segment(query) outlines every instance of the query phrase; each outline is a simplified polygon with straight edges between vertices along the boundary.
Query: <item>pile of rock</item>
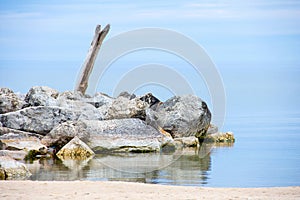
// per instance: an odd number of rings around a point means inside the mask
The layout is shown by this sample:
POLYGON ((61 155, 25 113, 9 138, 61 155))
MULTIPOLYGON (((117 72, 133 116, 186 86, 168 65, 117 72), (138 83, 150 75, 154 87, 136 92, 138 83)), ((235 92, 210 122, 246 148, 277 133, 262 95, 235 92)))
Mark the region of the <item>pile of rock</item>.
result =
POLYGON ((176 96, 164 102, 160 101, 150 93, 139 97, 123 92, 115 99, 105 94, 97 93, 93 97, 70 91, 60 93, 54 89, 43 86, 37 86, 30 89, 26 96, 19 95, 6 88, 0 88, 0 147, 1 151, 0 156, 10 156, 15 159, 24 159, 32 156, 37 157, 49 156, 49 152, 56 153, 62 158, 66 157, 87 156, 100 152, 159 152, 165 147, 178 147, 178 138, 192 137, 195 142, 195 137, 205 137, 210 124, 211 114, 205 102, 195 95, 176 96), (72 149, 74 153, 70 153, 68 147, 72 149))

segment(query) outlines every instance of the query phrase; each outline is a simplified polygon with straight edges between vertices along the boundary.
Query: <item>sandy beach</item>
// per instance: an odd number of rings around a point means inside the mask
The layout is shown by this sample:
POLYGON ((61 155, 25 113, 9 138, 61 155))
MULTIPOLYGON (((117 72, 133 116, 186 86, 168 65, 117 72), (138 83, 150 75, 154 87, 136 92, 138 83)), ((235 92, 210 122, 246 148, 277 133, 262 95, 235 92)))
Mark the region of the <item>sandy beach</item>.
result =
POLYGON ((137 183, 119 182, 102 182, 80 181, 58 181, 49 182, 37 181, 0 181, 0 199, 20 199, 24 200, 29 199, 91 199, 169 199, 300 199, 300 187, 287 187, 265 188, 217 188, 195 187, 169 186, 137 183))

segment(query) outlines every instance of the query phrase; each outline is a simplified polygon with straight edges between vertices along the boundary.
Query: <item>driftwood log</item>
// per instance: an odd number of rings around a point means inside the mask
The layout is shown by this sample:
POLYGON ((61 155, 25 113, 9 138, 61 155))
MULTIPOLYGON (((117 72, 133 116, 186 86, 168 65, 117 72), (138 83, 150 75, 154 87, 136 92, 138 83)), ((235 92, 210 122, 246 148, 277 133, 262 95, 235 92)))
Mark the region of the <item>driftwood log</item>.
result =
POLYGON ((101 29, 101 25, 97 25, 95 30, 95 34, 88 52, 87 56, 83 65, 83 70, 80 76, 80 80, 78 84, 75 89, 76 91, 80 91, 84 95, 88 86, 88 81, 91 73, 93 69, 94 63, 96 59, 98 53, 102 43, 105 37, 109 31, 110 27, 109 23, 102 31, 101 29))

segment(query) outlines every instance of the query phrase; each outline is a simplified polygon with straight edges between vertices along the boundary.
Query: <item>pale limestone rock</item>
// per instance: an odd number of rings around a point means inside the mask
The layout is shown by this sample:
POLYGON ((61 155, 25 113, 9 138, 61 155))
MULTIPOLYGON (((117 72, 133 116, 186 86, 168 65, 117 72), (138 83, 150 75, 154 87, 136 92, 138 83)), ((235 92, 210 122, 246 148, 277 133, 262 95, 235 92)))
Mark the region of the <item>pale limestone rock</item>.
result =
POLYGON ((56 106, 56 99, 58 96, 59 92, 56 90, 46 86, 33 86, 26 95, 25 100, 28 104, 30 106, 56 106))
POLYGON ((21 109, 24 103, 13 91, 7 88, 0 88, 0 114, 6 113, 8 112, 12 112, 21 109))
POLYGON ((8 180, 17 179, 25 179, 30 176, 31 176, 31 174, 27 167, 23 163, 19 162, 8 156, 0 156, 0 177, 4 175, 4 179, 10 179, 8 180))

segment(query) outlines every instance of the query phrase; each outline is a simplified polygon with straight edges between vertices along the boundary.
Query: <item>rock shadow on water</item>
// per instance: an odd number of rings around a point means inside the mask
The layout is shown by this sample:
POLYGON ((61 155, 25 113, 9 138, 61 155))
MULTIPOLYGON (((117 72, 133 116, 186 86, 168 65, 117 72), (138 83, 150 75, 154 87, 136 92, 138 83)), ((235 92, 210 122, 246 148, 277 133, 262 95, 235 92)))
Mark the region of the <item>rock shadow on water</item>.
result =
POLYGON ((84 160, 77 160, 69 159, 63 160, 63 161, 57 158, 54 158, 50 159, 44 159, 36 160, 32 162, 26 164, 29 169, 32 173, 30 180, 47 181, 69 181, 82 180, 86 180, 86 173, 89 169, 89 163, 91 158, 84 160))
POLYGON ((195 150, 195 148, 185 148, 184 151, 177 152, 172 154, 163 153, 133 154, 132 153, 126 154, 119 154, 103 155, 97 154, 91 161, 89 166, 90 170, 87 175, 87 180, 99 180, 124 181, 165 184, 178 185, 204 185, 207 183, 209 172, 211 169, 211 157, 209 153, 205 155, 200 155, 199 149, 195 150))
POLYGON ((199 148, 185 148, 181 151, 170 153, 123 153, 101 154, 97 154, 93 157, 81 160, 68 159, 64 160, 56 159, 43 159, 37 160, 31 163, 26 163, 33 175, 29 178, 32 180, 52 181, 73 180, 87 180, 98 181, 102 180, 113 181, 118 181, 137 182, 158 184, 179 185, 205 185, 208 181, 211 168, 211 156, 208 149, 212 147, 206 147, 207 151, 206 153, 201 153, 199 148))

